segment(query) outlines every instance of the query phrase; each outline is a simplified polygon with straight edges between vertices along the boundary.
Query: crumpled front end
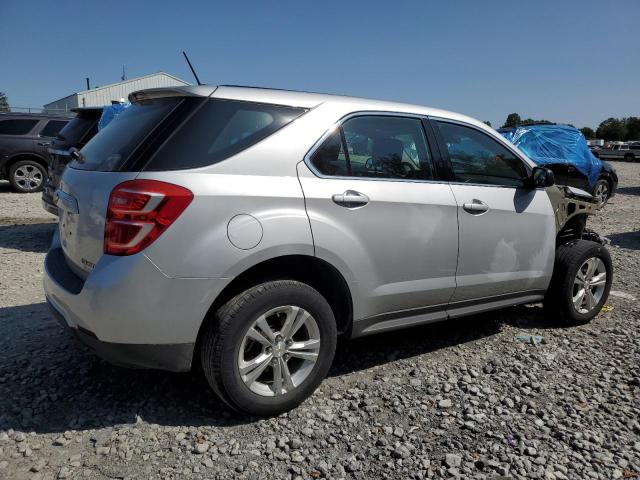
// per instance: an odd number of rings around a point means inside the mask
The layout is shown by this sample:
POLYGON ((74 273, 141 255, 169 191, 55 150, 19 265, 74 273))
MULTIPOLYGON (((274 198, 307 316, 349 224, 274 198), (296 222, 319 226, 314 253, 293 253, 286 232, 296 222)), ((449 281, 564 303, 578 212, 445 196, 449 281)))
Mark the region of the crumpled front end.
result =
POLYGON ((586 228, 586 222, 589 215, 593 215, 602 208, 602 204, 599 204, 593 196, 582 190, 571 187, 554 185, 546 189, 551 202, 555 216, 557 237, 557 243, 562 244, 581 238, 596 241, 602 244, 607 243, 606 240, 595 232, 586 228))

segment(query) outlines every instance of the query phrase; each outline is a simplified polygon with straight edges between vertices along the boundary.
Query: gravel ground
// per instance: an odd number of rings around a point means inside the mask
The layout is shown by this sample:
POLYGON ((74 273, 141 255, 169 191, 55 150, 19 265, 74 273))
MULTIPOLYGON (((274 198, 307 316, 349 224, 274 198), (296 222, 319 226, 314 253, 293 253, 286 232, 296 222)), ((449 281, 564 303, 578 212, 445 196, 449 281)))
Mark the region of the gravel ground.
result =
POLYGON ((41 209, 38 195, 16 195, 0 183, 0 448, 0 478, 15 479, 71 478, 105 479, 188 478, 487 478, 602 479, 637 478, 640 471, 640 284, 640 164, 616 164, 622 180, 619 193, 589 225, 610 238, 615 271, 613 291, 605 311, 589 325, 563 329, 538 306, 527 306, 340 344, 333 369, 317 393, 292 413, 269 419, 244 418, 224 409, 199 375, 129 370, 110 366, 74 344, 47 312, 41 285, 43 259, 53 227, 53 218, 41 209), (542 335, 544 343, 536 347, 516 340, 516 334, 542 335))

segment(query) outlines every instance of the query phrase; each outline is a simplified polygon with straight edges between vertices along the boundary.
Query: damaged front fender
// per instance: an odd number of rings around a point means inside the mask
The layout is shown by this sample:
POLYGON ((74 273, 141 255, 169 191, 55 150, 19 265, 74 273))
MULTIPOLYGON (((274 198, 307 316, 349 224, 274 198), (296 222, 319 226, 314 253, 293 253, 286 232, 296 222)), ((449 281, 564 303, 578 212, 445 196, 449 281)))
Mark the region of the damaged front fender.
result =
POLYGON ((598 202, 590 195, 586 192, 572 187, 560 186, 554 185, 547 188, 546 191, 549 197, 554 211, 556 223, 556 232, 558 233, 575 217, 582 215, 588 216, 597 212, 600 208, 598 202))
POLYGON ((603 207, 595 198, 585 191, 572 187, 552 185, 546 189, 548 195, 555 215, 556 232, 559 243, 564 243, 571 240, 588 237, 588 239, 596 241, 604 244, 605 242, 599 235, 594 232, 585 230, 587 217, 594 214, 603 207))

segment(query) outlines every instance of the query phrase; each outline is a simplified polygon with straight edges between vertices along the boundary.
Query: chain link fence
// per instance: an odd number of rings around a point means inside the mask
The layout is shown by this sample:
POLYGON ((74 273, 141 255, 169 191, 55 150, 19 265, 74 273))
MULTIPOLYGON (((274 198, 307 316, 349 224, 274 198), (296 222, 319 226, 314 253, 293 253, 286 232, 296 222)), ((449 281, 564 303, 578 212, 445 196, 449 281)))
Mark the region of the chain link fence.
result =
POLYGON ((68 116, 72 116, 76 114, 67 109, 63 109, 36 107, 9 106, 8 109, 5 107, 0 107, 0 112, 5 113, 13 113, 36 114, 61 115, 68 116))

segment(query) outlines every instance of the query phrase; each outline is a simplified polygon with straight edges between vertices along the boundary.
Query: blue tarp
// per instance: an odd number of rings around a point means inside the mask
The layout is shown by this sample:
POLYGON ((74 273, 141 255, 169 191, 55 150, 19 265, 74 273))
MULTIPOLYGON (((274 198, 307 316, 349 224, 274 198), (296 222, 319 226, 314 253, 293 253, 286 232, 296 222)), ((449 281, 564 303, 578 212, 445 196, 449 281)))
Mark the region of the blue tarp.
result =
POLYGON ((533 125, 529 126, 522 126, 506 131, 500 131, 502 135, 526 154, 531 160, 540 165, 553 164, 570 164, 587 177, 591 186, 597 181, 601 168, 600 160, 592 154, 588 147, 585 137, 579 130, 567 125, 533 125))
POLYGON ((98 123, 98 129, 101 130, 105 127, 115 118, 123 111, 130 106, 130 103, 118 103, 104 107, 102 115, 98 123))

